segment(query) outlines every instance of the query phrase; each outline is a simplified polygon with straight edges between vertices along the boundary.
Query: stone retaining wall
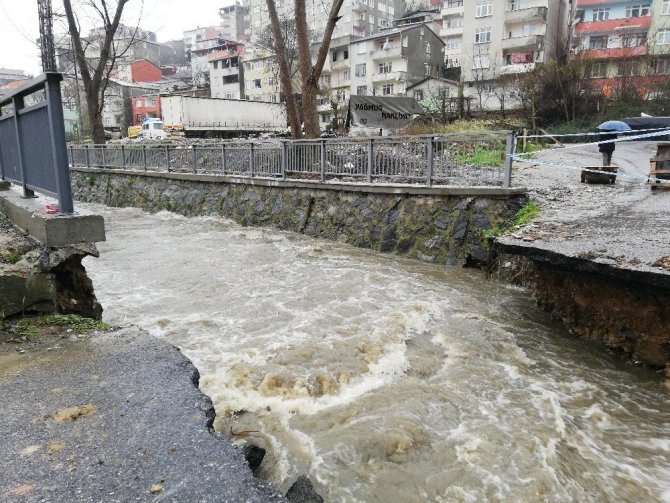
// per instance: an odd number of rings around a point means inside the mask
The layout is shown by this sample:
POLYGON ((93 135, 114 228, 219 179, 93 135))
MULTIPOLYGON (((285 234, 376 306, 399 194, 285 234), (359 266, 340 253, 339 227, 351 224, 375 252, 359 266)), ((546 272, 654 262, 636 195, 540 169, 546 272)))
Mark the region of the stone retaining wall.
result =
POLYGON ((73 192, 79 201, 100 203, 118 207, 138 207, 151 212, 166 210, 187 216, 220 215, 249 226, 264 226, 306 234, 310 236, 338 241, 383 252, 389 252, 447 265, 485 264, 489 255, 482 238, 482 231, 496 227, 502 227, 512 221, 516 212, 527 200, 525 189, 477 188, 430 188, 418 186, 371 186, 284 180, 252 179, 218 176, 141 172, 80 168, 72 168, 73 192))

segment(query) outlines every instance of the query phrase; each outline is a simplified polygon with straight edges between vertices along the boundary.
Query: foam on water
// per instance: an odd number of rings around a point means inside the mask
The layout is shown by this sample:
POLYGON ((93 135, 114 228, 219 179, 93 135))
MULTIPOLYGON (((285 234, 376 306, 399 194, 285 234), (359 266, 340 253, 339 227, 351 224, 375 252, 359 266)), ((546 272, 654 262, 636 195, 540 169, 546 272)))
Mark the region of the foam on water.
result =
POLYGON ((524 290, 484 279, 479 273, 414 262, 280 232, 242 227, 216 217, 188 219, 165 212, 150 216, 137 210, 90 209, 105 215, 109 242, 100 245, 101 257, 86 262, 108 322, 137 324, 179 346, 200 368, 202 389, 212 398, 218 414, 216 426, 221 432, 250 431, 254 442, 269 448, 263 475, 285 485, 302 472, 309 472, 328 501, 422 501, 667 501, 670 494, 669 450, 670 407, 654 374, 604 356, 601 349, 571 338, 536 308, 524 290))

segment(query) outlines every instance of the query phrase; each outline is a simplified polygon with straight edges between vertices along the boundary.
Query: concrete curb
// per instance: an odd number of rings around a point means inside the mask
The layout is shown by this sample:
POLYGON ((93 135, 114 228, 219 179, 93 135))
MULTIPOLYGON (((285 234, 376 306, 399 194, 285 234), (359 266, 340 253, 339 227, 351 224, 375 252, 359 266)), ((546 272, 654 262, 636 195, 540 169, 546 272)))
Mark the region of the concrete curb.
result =
POLYGON ((23 198, 15 191, 0 188, 0 212, 4 213, 14 224, 47 247, 55 248, 83 242, 91 243, 105 241, 104 219, 100 216, 94 215, 70 215, 46 214, 43 204, 38 198, 28 199, 23 198))

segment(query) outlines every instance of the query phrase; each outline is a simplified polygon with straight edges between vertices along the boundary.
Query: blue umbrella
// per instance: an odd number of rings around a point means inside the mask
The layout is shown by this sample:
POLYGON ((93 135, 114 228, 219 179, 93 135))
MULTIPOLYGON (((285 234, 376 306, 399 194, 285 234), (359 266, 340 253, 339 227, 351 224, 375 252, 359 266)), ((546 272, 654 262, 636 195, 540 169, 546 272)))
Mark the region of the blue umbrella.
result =
POLYGON ((599 130, 612 131, 631 131, 631 127, 624 122, 615 120, 609 120, 611 121, 606 121, 600 124, 598 127, 599 130))

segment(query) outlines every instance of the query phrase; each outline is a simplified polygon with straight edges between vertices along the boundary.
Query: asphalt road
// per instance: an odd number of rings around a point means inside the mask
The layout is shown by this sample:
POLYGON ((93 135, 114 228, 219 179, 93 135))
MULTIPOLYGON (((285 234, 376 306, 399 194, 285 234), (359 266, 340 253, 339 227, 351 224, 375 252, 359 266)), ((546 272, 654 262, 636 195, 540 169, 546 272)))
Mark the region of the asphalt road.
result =
POLYGON ((2 443, 0 462, 0 502, 140 502, 148 501, 215 502, 263 502, 286 501, 277 488, 254 478, 240 451, 226 440, 211 433, 207 426, 213 412, 211 401, 196 388, 197 371, 176 348, 135 328, 125 328, 49 351, 20 355, 13 350, 0 354, 0 436, 2 443))
POLYGON ((654 264, 664 257, 670 256, 670 190, 651 190, 645 179, 649 173, 649 160, 656 150, 656 142, 618 142, 611 162, 619 166, 619 175, 614 185, 601 185, 580 183, 581 166, 598 165, 603 161, 596 145, 567 145, 563 148, 553 148, 535 153, 527 162, 515 162, 513 185, 528 186, 530 197, 539 201, 542 212, 532 223, 498 240, 503 244, 531 247, 573 257, 589 257, 595 262, 632 270, 657 274, 670 274, 669 270, 654 264))

